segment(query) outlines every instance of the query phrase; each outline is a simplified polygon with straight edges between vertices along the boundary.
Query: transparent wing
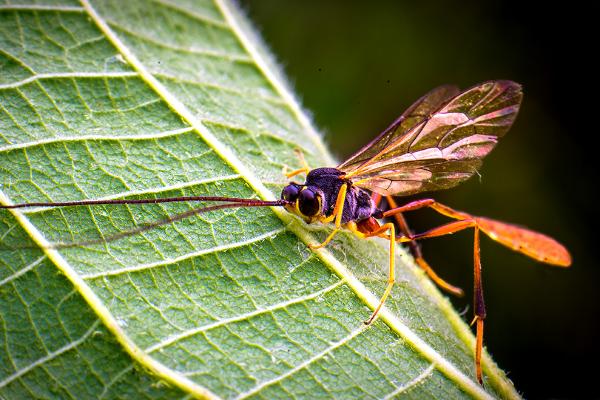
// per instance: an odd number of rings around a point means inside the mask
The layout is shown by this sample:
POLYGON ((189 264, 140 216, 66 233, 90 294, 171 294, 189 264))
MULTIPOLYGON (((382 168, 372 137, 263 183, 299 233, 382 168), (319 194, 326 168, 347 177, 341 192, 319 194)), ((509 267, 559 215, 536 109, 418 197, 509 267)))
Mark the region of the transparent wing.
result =
POLYGON ((460 93, 458 87, 451 85, 443 85, 432 90, 414 103, 386 129, 382 133, 369 143, 340 165, 337 168, 347 173, 358 170, 364 164, 375 157, 387 148, 401 135, 431 116, 432 113, 437 110, 448 100, 460 93))
POLYGON ((472 176, 480 166, 483 158, 493 149, 498 139, 507 132, 517 115, 522 97, 520 84, 509 81, 490 81, 471 88, 449 99, 443 99, 445 87, 439 88, 422 98, 376 139, 349 160, 338 166, 354 184, 384 195, 404 195, 452 187, 472 176))

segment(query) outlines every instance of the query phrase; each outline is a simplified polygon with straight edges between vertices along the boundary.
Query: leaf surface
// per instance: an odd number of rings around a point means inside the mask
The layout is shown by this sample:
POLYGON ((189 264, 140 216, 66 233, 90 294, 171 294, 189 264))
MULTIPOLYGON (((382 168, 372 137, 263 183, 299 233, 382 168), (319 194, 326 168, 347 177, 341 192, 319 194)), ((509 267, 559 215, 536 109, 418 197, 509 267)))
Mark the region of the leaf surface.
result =
MULTIPOLYGON (((2 212, 0 216, 0 357, 0 395, 4 397, 91 398, 290 398, 456 398, 517 397, 512 385, 490 360, 485 358, 486 388, 474 382, 473 339, 464 322, 403 252, 399 251, 397 286, 380 317, 370 328, 363 325, 386 285, 387 263, 386 242, 359 240, 344 232, 327 248, 312 252, 306 244, 324 238, 328 227, 309 227, 280 209, 238 209, 199 215, 138 234, 95 244, 57 249, 52 244, 102 238, 197 207, 197 203, 135 206, 105 206, 2 212)), ((293 149, 300 148, 314 167, 335 164, 262 45, 235 7, 226 1, 130 1, 61 1, 0 5, 0 201, 4 204, 21 202, 188 195, 276 198, 284 182, 282 168, 298 164, 293 149)))

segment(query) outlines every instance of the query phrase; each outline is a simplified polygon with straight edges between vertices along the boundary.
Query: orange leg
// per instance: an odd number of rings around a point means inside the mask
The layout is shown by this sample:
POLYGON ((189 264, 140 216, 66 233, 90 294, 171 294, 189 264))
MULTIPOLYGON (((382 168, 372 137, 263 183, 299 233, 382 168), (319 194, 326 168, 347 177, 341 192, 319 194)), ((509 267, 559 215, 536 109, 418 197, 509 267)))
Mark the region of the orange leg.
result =
MULTIPOLYGON (((409 241, 407 243, 416 263, 424 270, 431 280, 444 290, 461 298, 464 294, 464 291, 460 288, 450 284, 439 277, 423 257, 421 248, 416 241, 409 241)), ((410 237, 413 233, 409 227, 402 213, 403 212, 396 212, 388 214, 394 217, 400 229, 404 236, 410 237)), ((398 209, 399 207, 391 196, 385 196, 392 211, 398 209)), ((377 205, 381 199, 381 195, 374 195, 373 198, 377 205)))
POLYGON ((308 174, 308 173, 310 170, 306 168, 301 168, 290 172, 286 172, 285 175, 288 179, 293 177, 297 175, 304 174, 308 174))
POLYGON ((480 247, 479 242, 479 228, 476 224, 474 227, 474 301, 475 315, 474 322, 476 322, 476 330, 477 334, 476 339, 476 350, 475 354, 476 374, 478 380, 480 384, 483 384, 481 362, 484 328, 484 320, 486 317, 486 310, 484 301, 483 292, 481 273, 480 247))
POLYGON ((307 174, 311 171, 305 159, 303 154, 299 149, 295 149, 294 151, 299 159, 303 167, 285 174, 285 175, 288 179, 297 175, 302 174, 307 174))
POLYGON ((449 223, 432 229, 423 233, 414 235, 408 238, 399 238, 400 242, 430 238, 452 234, 465 229, 474 228, 474 310, 475 316, 472 323, 476 323, 476 342, 475 357, 476 375, 480 385, 483 381, 482 376, 481 359, 483 342, 484 326, 484 321, 486 317, 486 311, 484 299, 481 274, 480 243, 479 226, 474 218, 470 218, 449 223))
POLYGON ((401 207, 386 211, 383 216, 388 217, 406 211, 413 211, 424 207, 428 207, 445 216, 459 220, 473 220, 480 230, 493 240, 513 250, 526 255, 538 261, 561 267, 568 267, 571 263, 571 257, 567 249, 562 245, 552 238, 537 232, 515 225, 487 218, 474 216, 464 212, 458 211, 439 203, 432 199, 424 199, 411 202, 401 207))
POLYGON ((481 359, 486 311, 484 300, 481 274, 480 247, 480 231, 486 234, 493 240, 539 261, 562 267, 568 267, 571 263, 571 257, 567 249, 555 240, 543 234, 518 226, 482 217, 476 217, 464 212, 458 211, 439 203, 432 199, 424 199, 411 202, 405 205, 385 212, 384 217, 392 216, 405 211, 411 211, 426 207, 430 208, 443 215, 457 220, 457 221, 435 228, 421 234, 404 236, 397 239, 399 243, 451 234, 467 228, 474 228, 474 318, 472 324, 476 324, 476 344, 475 355, 476 373, 478 381, 482 383, 481 359))
POLYGON ((334 220, 335 222, 335 227, 331 234, 326 238, 324 242, 316 245, 311 244, 308 246, 312 249, 316 249, 321 248, 327 245, 333 238, 341 228, 342 219, 344 206, 348 185, 345 183, 340 187, 332 215, 328 217, 322 219, 321 222, 328 223, 334 220))
POLYGON ((367 325, 371 324, 377 316, 381 308, 389 296, 395 282, 395 242, 396 244, 395 235, 395 226, 393 223, 389 222, 370 232, 362 232, 358 230, 355 223, 349 223, 347 226, 349 229, 360 237, 366 238, 383 235, 387 230, 390 234, 385 236, 389 238, 390 247, 389 245, 389 270, 387 286, 382 296, 378 305, 370 317, 364 323, 367 325))

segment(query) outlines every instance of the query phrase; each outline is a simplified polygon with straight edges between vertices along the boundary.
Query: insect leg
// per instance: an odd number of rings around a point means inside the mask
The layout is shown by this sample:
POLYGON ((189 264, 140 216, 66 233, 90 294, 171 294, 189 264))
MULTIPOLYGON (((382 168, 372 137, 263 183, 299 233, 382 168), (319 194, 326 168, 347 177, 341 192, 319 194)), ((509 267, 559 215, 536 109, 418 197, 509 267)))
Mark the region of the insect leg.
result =
POLYGON ((441 236, 455 233, 462 230, 470 228, 474 228, 474 311, 475 315, 472 324, 476 324, 476 341, 475 356, 476 376, 480 384, 483 382, 482 377, 481 358, 482 354, 484 327, 484 321, 486 317, 486 311, 483 292, 481 273, 480 246, 480 229, 475 218, 470 218, 452 222, 430 230, 420 234, 412 235, 411 238, 398 238, 402 242, 412 240, 416 240, 441 236))
POLYGON ((385 212, 384 217, 391 216, 398 212, 418 210, 419 208, 428 207, 445 216, 459 220, 474 220, 480 231, 484 233, 493 240, 504 245, 513 250, 526 255, 536 260, 556 266, 567 267, 571 265, 571 257, 567 249, 557 241, 550 237, 523 227, 483 217, 474 216, 467 213, 455 210, 432 199, 425 199, 412 202, 396 209, 385 212))
POLYGON ((472 324, 476 324, 476 341, 475 358, 477 379, 481 384, 482 380, 481 360, 484 329, 484 322, 486 315, 482 285, 480 256, 479 252, 480 230, 494 240, 514 250, 522 253, 539 261, 558 266, 567 267, 571 264, 571 257, 567 249, 555 240, 543 234, 518 226, 482 217, 476 217, 464 212, 458 211, 439 203, 432 199, 424 199, 415 201, 393 210, 384 213, 384 217, 393 215, 399 212, 410 211, 425 207, 429 207, 442 215, 458 220, 454 222, 429 230, 425 233, 398 238, 398 242, 408 242, 415 240, 451 234, 470 227, 474 227, 474 311, 475 315, 472 324))
POLYGON ((303 174, 307 174, 310 170, 305 168, 301 168, 290 172, 289 173, 285 173, 285 175, 288 179, 293 177, 297 175, 303 174))
POLYGON ((343 213, 344 205, 346 197, 347 189, 347 185, 345 182, 340 188, 337 196, 336 201, 333 212, 331 216, 323 219, 323 222, 331 222, 332 219, 335 219, 335 228, 326 239, 325 241, 320 244, 316 245, 312 244, 308 246, 313 249, 321 248, 327 245, 333 238, 337 232, 341 229, 341 225, 343 213))
POLYGON ((452 222, 431 229, 423 233, 414 234, 409 237, 400 237, 396 240, 402 243, 411 241, 448 235, 473 227, 477 227, 477 222, 473 219, 465 219, 461 220, 452 222))
POLYGON ((382 296, 378 305, 370 317, 364 322, 367 326, 372 323, 378 314, 381 308, 387 299, 392 289, 395 282, 395 226, 393 223, 389 222, 375 230, 370 232, 362 232, 357 230, 355 224, 348 224, 348 228, 359 236, 366 238, 375 236, 379 236, 389 230, 389 240, 390 244, 389 249, 389 269, 387 286, 382 296))
MULTIPOLYGON (((460 288, 450 284, 438 276, 428 263, 427 263, 422 254, 421 248, 416 241, 409 241, 407 243, 417 265, 424 270, 431 280, 444 290, 450 293, 460 297, 464 296, 464 291, 460 288)), ((391 209, 387 212, 391 212, 390 215, 394 217, 403 235, 409 238, 413 234, 401 212, 392 212, 399 208, 394 199, 390 196, 385 196, 391 209)), ((378 195, 380 200, 381 196, 378 195)))
POLYGON ((416 210, 427 207, 431 207, 436 202, 432 199, 422 199, 413 201, 402 206, 391 209, 383 213, 383 216, 386 217, 392 216, 399 213, 416 210))
POLYGON ((304 157, 303 153, 299 149, 295 149, 294 151, 299 159, 303 167, 285 174, 288 179, 292 177, 303 173, 306 174, 311 170, 308 165, 304 157))
POLYGON ((480 246, 479 243, 479 228, 476 224, 474 227, 474 309, 475 315, 473 323, 476 323, 476 347, 475 354, 476 374, 478 382, 482 385, 483 381, 482 376, 481 359, 483 343, 484 327, 484 322, 486 315, 486 311, 483 293, 481 274, 480 246))

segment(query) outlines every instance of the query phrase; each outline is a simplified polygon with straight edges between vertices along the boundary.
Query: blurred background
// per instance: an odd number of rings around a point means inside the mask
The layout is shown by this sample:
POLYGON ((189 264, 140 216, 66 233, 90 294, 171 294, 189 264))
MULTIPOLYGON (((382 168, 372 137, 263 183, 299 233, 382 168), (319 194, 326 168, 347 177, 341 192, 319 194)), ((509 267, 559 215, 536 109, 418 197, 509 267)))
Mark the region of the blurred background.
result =
MULTIPOLYGON (((591 46, 592 18, 598 10, 570 7, 525 9, 521 3, 465 1, 459 3, 380 1, 374 2, 253 0, 240 2, 281 64, 334 154, 342 160, 371 140, 415 100, 439 84, 454 83, 464 88, 489 79, 510 79, 523 84, 525 96, 521 111, 513 128, 486 159, 480 175, 454 189, 430 194, 438 200, 458 209, 527 226, 555 237, 569 248, 575 261, 570 269, 547 267, 483 238, 482 247, 484 285, 488 312, 485 340, 488 350, 526 398, 598 398, 597 392, 591 392, 597 378, 599 296, 596 289, 600 276, 592 251, 592 242, 597 240, 593 223, 598 212, 591 191, 598 183, 596 163, 597 109, 597 78, 592 72, 597 45, 591 46)), ((424 242, 425 256, 443 278, 468 290, 465 299, 452 299, 457 309, 466 312, 465 319, 471 319, 472 273, 472 232, 424 242)), ((409 216, 412 225, 418 232, 443 221, 427 210, 409 216)))

